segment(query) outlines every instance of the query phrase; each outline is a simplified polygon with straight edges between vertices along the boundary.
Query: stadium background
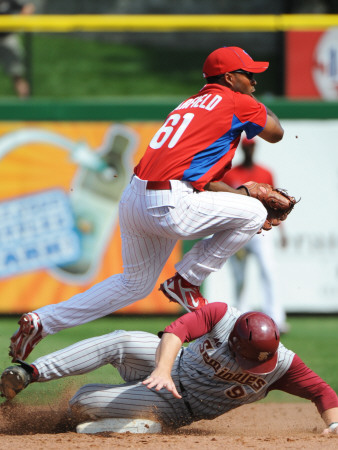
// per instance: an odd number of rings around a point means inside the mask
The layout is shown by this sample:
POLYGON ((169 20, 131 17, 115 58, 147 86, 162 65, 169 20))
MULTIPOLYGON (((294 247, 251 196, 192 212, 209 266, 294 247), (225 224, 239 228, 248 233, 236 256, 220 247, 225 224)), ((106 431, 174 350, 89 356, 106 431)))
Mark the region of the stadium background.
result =
MULTIPOLYGON (((34 16, 1 16, 0 29, 19 32, 26 50, 27 75, 32 87, 32 97, 23 101, 16 98, 10 80, 2 72, 0 80, 0 214, 2 218, 0 266, 0 312, 4 314, 18 313, 63 300, 112 274, 122 270, 118 221, 116 210, 119 197, 148 141, 171 109, 202 86, 201 67, 207 53, 222 45, 241 45, 257 59, 271 61, 269 70, 258 77, 257 96, 281 117, 286 131, 284 140, 272 147, 263 142, 258 143, 259 159, 274 171, 279 184, 303 199, 286 223, 289 244, 286 250, 279 248, 277 232, 273 230, 278 274, 287 274, 288 282, 277 276, 278 294, 289 313, 338 313, 338 274, 337 258, 338 238, 335 225, 338 218, 337 209, 330 210, 331 220, 326 222, 324 231, 321 221, 326 214, 326 202, 321 202, 321 192, 312 181, 315 175, 327 193, 332 193, 332 203, 337 186, 338 165, 334 145, 338 120, 337 93, 338 74, 337 17, 331 2, 284 2, 244 1, 238 6, 228 6, 216 1, 207 6, 200 2, 172 2, 169 6, 160 1, 122 2, 54 2, 38 0, 34 16), (118 171, 118 180, 105 177, 109 170, 118 171), (100 218, 94 217, 99 204, 100 218), (318 214, 313 215, 313 201, 318 214)), ((232 281, 226 264, 224 269, 208 279, 202 288, 211 300, 234 302, 232 281)), ((172 314, 181 312, 178 306, 167 302, 156 289, 148 298, 124 309, 122 313, 172 314)), ((252 297, 253 307, 259 308, 261 292, 253 264, 249 269, 247 289, 252 297)), ((166 279, 174 270, 174 263, 192 244, 188 241, 178 244, 160 279, 166 279)))
MULTIPOLYGON (((288 310, 291 330, 283 339, 283 343, 294 350, 338 392, 336 347, 337 349, 338 275, 337 256, 338 246, 336 201, 338 166, 336 151, 338 116, 338 90, 327 99, 313 81, 314 53, 321 38, 338 27, 337 8, 333 1, 283 1, 243 0, 232 5, 219 1, 127 1, 70 1, 32 0, 37 9, 34 17, 0 18, 0 28, 6 27, 19 31, 27 54, 28 74, 32 87, 32 97, 19 101, 7 76, 0 72, 0 237, 3 250, 0 262, 0 363, 3 368, 9 365, 7 353, 8 342, 20 313, 48 303, 60 301, 121 269, 118 223, 108 221, 95 258, 87 271, 76 272, 86 276, 65 277, 62 267, 79 261, 82 243, 73 236, 80 233, 70 211, 83 199, 71 197, 73 184, 82 181, 102 161, 88 156, 105 154, 116 135, 123 138, 128 158, 123 160, 123 178, 126 182, 133 163, 139 157, 151 135, 172 108, 202 86, 201 66, 208 52, 222 45, 240 45, 257 59, 270 61, 271 68, 258 78, 257 97, 280 116, 286 131, 285 140, 273 147, 259 146, 259 158, 275 171, 280 185, 303 199, 285 225, 291 243, 286 253, 275 244, 276 254, 279 258, 279 292, 288 310), (56 253, 39 254, 41 222, 52 223, 59 213, 68 225, 52 235, 73 239, 73 262, 64 263, 68 256, 62 253, 56 265, 50 258, 56 253), (132 27, 129 15, 162 14, 162 21, 155 18, 154 31, 138 30, 148 24, 143 15, 132 27), (110 19, 119 24, 125 19, 124 29, 92 29, 90 24, 97 19, 110 19), (179 14, 189 15, 188 19, 164 30, 158 29, 170 19, 177 20, 179 14), (190 15, 198 15, 198 25, 189 28, 190 15), (41 215, 32 217, 39 206, 41 215), (209 21, 212 13, 217 23, 209 21), (26 254, 22 243, 29 245, 26 254), (306 85, 306 92, 299 91, 306 85)), ((118 329, 140 329, 155 333, 183 312, 159 295, 155 289, 150 297, 110 317, 47 337, 33 352, 28 361, 84 338, 118 329)), ((88 382, 120 382, 118 375, 106 367, 74 380, 35 385, 20 395, 19 403, 52 405, 63 396, 69 398, 78 386, 88 382)), ((225 269, 202 288, 216 300, 220 294, 232 303, 231 279, 225 269)), ((334 61, 329 66, 322 64, 327 84, 337 83, 337 62, 338 42, 328 44, 334 61)), ((103 215, 116 207, 116 197, 107 197, 106 191, 93 189, 93 175, 88 186, 99 195, 103 215)), ((174 272, 174 263, 192 243, 184 242, 178 245, 161 278, 174 272)), ((259 304, 259 287, 255 283, 255 267, 250 267, 250 289, 259 304)), ((270 401, 300 401, 283 393, 271 393, 270 401)), ((82 224, 80 231, 85 234, 91 229, 89 221, 82 224)), ((56 240, 49 249, 61 249, 61 242, 56 240)), ((94 194, 82 185, 85 199, 94 194)), ((50 234, 47 227, 44 238, 50 234)))

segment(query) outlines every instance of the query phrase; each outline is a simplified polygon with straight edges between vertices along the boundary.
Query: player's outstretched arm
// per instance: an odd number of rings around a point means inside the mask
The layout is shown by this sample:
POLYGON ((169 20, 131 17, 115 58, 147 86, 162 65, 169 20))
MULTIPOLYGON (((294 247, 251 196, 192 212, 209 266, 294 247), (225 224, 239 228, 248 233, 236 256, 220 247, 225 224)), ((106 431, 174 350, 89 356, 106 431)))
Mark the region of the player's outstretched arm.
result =
MULTIPOLYGON (((266 105, 264 105, 267 113, 267 120, 264 128, 262 132, 258 134, 259 137, 267 141, 267 142, 274 143, 278 142, 282 139, 284 135, 284 131, 278 118, 275 113, 269 109, 266 105)), ((258 102, 255 96, 251 92, 250 96, 258 102)))
POLYGON ((283 137, 284 133, 284 131, 280 123, 278 118, 270 109, 266 107, 267 113, 267 121, 265 126, 262 132, 258 134, 259 137, 271 143, 275 143, 280 141, 283 137))
POLYGON ((323 434, 328 434, 332 433, 338 435, 338 406, 333 408, 328 409, 322 413, 322 418, 324 421, 327 427, 324 429, 323 434))
POLYGON ((211 182, 207 183, 204 187, 204 189, 208 191, 219 192, 227 192, 248 196, 247 192, 244 188, 236 189, 233 188, 227 184, 222 181, 218 181, 216 182, 211 182))
POLYGON ((177 398, 181 398, 181 396, 178 392, 174 382, 171 376, 171 371, 176 357, 182 345, 180 338, 171 333, 164 333, 162 337, 156 353, 156 366, 153 372, 143 382, 149 389, 154 388, 158 391, 164 387, 177 398))
POLYGON ((277 389, 296 396, 310 400, 315 404, 320 415, 325 423, 326 427, 323 431, 323 434, 333 433, 338 435, 338 397, 334 390, 317 374, 310 369, 300 358, 296 353, 290 367, 286 373, 269 388, 271 390, 277 389))

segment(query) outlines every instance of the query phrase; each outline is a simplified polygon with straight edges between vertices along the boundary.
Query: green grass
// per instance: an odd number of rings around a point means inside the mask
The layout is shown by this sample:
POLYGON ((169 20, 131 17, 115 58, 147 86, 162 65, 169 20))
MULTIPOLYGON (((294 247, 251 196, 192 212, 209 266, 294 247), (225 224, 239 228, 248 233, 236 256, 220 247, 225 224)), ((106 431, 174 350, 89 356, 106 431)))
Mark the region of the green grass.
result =
MULTIPOLYGON (((41 97, 66 99, 71 98, 101 98, 121 96, 188 96, 200 89, 203 83, 201 63, 205 58, 207 52, 199 51, 160 49, 144 46, 115 44, 97 40, 83 39, 69 35, 59 35, 55 36, 36 34, 32 40, 31 53, 32 81, 34 97, 41 97)), ((0 72, 0 96, 15 95, 12 86, 6 75, 0 72)))
MULTIPOLYGON (((151 46, 145 45, 119 44, 96 39, 94 35, 87 35, 86 39, 70 34, 43 34, 37 33, 32 35, 29 47, 31 58, 31 74, 33 90, 33 96, 37 98, 55 98, 62 99, 128 97, 174 97, 185 98, 197 92, 204 84, 202 76, 202 65, 209 51, 199 47, 197 41, 195 49, 179 48, 171 48, 164 45, 151 46)), ((258 79, 259 85, 257 95, 274 92, 279 89, 275 84, 277 78, 276 71, 280 69, 280 62, 272 64, 267 74, 260 74, 258 79)), ((6 75, 0 70, 0 97, 11 97, 15 96, 12 84, 6 75)), ((221 35, 219 47, 225 44, 221 35)))
MULTIPOLYGON (((296 352, 303 360, 307 364, 338 392, 338 381, 336 375, 338 371, 338 360, 336 354, 338 340, 337 336, 338 322, 338 317, 291 317, 289 321, 291 328, 290 333, 282 337, 282 341, 286 347, 296 352)), ((142 316, 138 317, 118 316, 111 316, 71 329, 63 331, 55 335, 49 336, 40 342, 27 361, 32 362, 38 357, 69 345, 79 340, 110 332, 116 329, 141 330, 156 333, 172 321, 176 317, 152 317, 142 316)), ((88 383, 106 383, 117 384, 122 381, 116 370, 110 366, 106 366, 89 374, 45 383, 35 383, 19 395, 16 401, 27 403, 37 402, 41 404, 51 404, 58 398, 70 398, 81 385, 88 383)), ((8 354, 9 337, 16 328, 17 318, 0 318, 0 371, 11 364, 8 354)), ((301 401, 296 397, 279 392, 271 392, 266 401, 301 401)))

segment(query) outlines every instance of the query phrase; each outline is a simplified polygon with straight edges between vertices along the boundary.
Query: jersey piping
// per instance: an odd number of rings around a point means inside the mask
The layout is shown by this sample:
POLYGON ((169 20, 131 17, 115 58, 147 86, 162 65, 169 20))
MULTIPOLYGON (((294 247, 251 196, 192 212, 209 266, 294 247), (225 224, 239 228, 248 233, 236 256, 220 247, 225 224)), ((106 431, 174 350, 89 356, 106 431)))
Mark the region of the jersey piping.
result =
MULTIPOLYGON (((237 138, 244 128, 248 137, 250 135, 255 136, 263 130, 263 127, 254 123, 246 121, 247 122, 241 122, 234 113, 232 121, 231 128, 222 136, 205 149, 194 156, 189 168, 184 171, 182 180, 187 181, 196 181, 199 179, 213 167, 229 152, 231 145, 236 138, 237 138)), ((232 157, 230 160, 225 162, 225 165, 231 161, 232 157)))

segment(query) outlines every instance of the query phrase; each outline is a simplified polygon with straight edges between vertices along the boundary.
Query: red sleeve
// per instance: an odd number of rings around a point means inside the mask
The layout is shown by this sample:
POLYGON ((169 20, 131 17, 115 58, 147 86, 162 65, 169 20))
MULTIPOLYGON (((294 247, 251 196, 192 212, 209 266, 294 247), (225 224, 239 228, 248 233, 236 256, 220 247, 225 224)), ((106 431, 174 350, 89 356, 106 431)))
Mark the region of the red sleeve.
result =
POLYGON ((293 395, 308 399, 315 403, 319 413, 331 408, 338 407, 338 399, 337 395, 332 388, 305 364, 298 355, 295 355, 290 367, 284 376, 282 377, 269 387, 269 390, 281 390, 293 395))
POLYGON ((235 115, 238 119, 244 126, 244 129, 248 138, 250 139, 254 137, 258 134, 265 128, 267 119, 267 113, 266 108, 264 105, 248 95, 239 93, 235 93, 234 100, 235 98, 235 115))
POLYGON ((159 337, 161 337, 163 333, 172 333, 179 337, 182 342, 189 342, 211 331, 214 326, 220 321, 227 311, 228 306, 226 303, 218 302, 210 303, 198 310, 184 315, 179 318, 165 328, 163 332, 158 333, 159 337))

